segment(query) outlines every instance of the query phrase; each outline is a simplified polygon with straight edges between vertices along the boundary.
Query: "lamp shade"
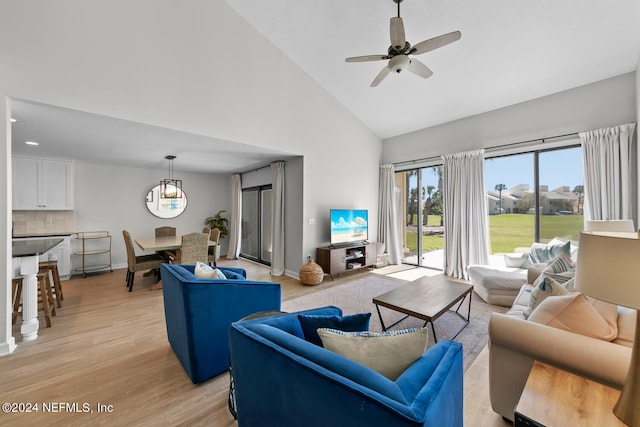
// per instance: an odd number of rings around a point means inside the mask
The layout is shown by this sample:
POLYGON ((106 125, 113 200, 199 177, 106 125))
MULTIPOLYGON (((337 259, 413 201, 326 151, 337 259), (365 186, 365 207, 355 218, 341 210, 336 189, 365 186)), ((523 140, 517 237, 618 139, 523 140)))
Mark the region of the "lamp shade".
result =
POLYGON ((640 308, 640 240, 637 233, 619 232, 581 232, 579 246, 579 256, 576 269, 575 289, 597 299, 635 309, 640 308))
MULTIPOLYGON (((640 233, 616 232, 592 232, 581 232, 579 247, 579 256, 576 270, 575 289, 600 300, 640 310, 640 233)), ((636 311, 636 327, 634 337, 634 342, 627 377, 619 399, 613 410, 614 414, 627 425, 631 427, 640 427, 640 406, 638 402, 640 398, 640 317, 636 311)))
POLYGON ((616 220, 610 220, 586 220, 585 223, 584 231, 604 231, 627 232, 635 232, 634 224, 632 220, 628 219, 616 220))

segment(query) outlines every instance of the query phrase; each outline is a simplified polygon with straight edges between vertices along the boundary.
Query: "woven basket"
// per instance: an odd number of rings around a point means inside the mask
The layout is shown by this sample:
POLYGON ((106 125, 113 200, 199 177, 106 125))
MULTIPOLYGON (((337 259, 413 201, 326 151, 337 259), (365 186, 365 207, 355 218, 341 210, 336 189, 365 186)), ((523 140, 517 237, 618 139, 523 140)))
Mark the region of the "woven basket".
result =
POLYGON ((300 282, 304 285, 317 285, 321 283, 323 279, 324 275, 323 269, 310 258, 307 264, 303 265, 299 271, 300 282))

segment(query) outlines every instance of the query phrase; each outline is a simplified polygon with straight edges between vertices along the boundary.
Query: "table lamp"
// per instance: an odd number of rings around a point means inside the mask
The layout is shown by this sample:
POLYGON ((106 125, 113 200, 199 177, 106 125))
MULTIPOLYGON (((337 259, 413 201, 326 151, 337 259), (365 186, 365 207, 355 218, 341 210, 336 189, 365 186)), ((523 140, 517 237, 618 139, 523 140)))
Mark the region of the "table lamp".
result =
MULTIPOLYGON (((579 254, 576 271, 575 289, 585 294, 600 300, 638 310, 640 306, 640 233, 618 232, 593 232, 581 232, 579 246, 579 254)), ((613 412, 622 421, 630 427, 640 427, 640 318, 636 311, 636 325, 631 358, 626 380, 619 399, 614 408, 613 412)))

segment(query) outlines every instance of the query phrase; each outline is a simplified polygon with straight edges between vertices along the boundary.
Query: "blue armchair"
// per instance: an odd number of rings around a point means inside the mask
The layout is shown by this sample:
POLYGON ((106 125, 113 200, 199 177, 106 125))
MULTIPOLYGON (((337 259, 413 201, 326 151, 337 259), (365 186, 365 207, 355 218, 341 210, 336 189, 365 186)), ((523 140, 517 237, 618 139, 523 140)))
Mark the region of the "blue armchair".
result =
POLYGON ((232 323, 230 330, 230 340, 238 423, 238 427, 271 426, 330 426, 334 427, 377 426, 418 426, 463 427, 463 387, 462 344, 447 340, 441 340, 393 381, 368 368, 305 340, 297 315, 301 313, 319 315, 342 315, 338 307, 324 307, 312 310, 232 323))
POLYGON ((194 384, 200 383, 229 369, 229 345, 228 332, 231 323, 256 312, 281 309, 281 294, 280 283, 260 282, 246 280, 246 273, 243 269, 220 268, 223 273, 232 271, 241 275, 243 279, 218 280, 197 278, 194 274, 194 266, 184 265, 162 264, 161 269, 166 326, 169 343, 194 384))

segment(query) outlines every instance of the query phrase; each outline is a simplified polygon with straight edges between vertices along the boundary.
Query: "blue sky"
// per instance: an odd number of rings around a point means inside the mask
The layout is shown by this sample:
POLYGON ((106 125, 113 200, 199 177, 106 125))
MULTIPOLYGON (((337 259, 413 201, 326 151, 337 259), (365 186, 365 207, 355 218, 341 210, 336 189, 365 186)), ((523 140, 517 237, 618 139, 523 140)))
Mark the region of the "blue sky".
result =
MULTIPOLYGON (((581 148, 576 148, 539 153, 540 174, 540 185, 548 185, 549 191, 562 186, 569 186, 571 191, 577 185, 583 185, 583 168, 581 148)), ((508 189, 519 184, 529 184, 533 189, 534 172, 534 154, 523 154, 485 160, 485 190, 493 190, 497 184, 505 184, 508 189)))
MULTIPOLYGON (((569 186, 571 191, 577 185, 583 185, 583 168, 581 147, 543 152, 539 154, 540 172, 540 185, 548 185, 549 191, 562 186, 569 186)), ((534 172, 534 154, 522 154, 489 159, 485 160, 485 190, 493 190, 497 184, 505 184, 508 189, 519 184, 528 184, 533 189, 534 172)), ((438 176, 433 172, 433 168, 427 168, 423 170, 422 183, 425 188, 431 185, 437 188, 438 176)), ((411 179, 411 185, 415 187, 417 179, 414 175, 411 179)))

